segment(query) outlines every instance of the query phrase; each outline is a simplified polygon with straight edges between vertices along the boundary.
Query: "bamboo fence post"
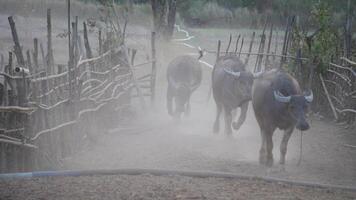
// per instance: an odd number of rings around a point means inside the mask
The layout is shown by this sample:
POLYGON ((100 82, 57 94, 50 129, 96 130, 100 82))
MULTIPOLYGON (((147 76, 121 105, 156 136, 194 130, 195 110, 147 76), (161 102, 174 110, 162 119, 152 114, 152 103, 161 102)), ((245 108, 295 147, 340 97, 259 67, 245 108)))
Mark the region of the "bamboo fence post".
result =
POLYGON ((220 56, 221 45, 221 41, 219 40, 218 39, 218 44, 216 58, 216 64, 220 56))
POLYGON ((240 48, 238 57, 240 58, 243 47, 244 43, 244 36, 242 39, 240 48))
POLYGON ((10 26, 14 43, 15 43, 14 50, 15 54, 17 58, 17 62, 18 62, 20 66, 24 66, 25 64, 24 57, 22 53, 22 51, 19 40, 18 35, 16 29, 15 23, 12 16, 11 15, 8 19, 10 26))
POLYGON ((71 14, 70 9, 71 11, 70 6, 70 0, 67 0, 67 27, 68 31, 67 29, 68 33, 68 58, 69 60, 72 54, 71 49, 71 14))
POLYGON ((258 52, 260 55, 257 56, 255 65, 254 72, 256 72, 260 71, 260 67, 263 57, 265 42, 265 30, 267 22, 266 22, 262 33, 260 42, 258 52))
MULTIPOLYGON (((271 24, 271 26, 269 36, 267 50, 267 54, 270 54, 270 50, 272 41, 273 31, 273 24, 271 24)), ((271 68, 270 65, 269 59, 269 55, 267 55, 266 58, 265 63, 265 67, 266 69, 270 69, 271 68)))
POLYGON ((232 34, 230 33, 228 45, 226 50, 225 55, 228 55, 228 52, 231 44, 232 38, 232 34))
POLYGON ((47 72, 49 75, 53 74, 54 66, 54 60, 52 44, 52 31, 51 14, 51 9, 47 9, 47 72))
POLYGON ((7 171, 7 158, 6 156, 7 150, 6 146, 8 145, 5 143, 0 143, 0 173, 6 173, 7 171))
POLYGON ((4 70, 4 58, 3 54, 1 54, 0 67, 0 72, 3 72, 4 70))
POLYGON ((255 32, 253 32, 252 37, 250 43, 249 50, 246 58, 245 61, 244 65, 247 65, 249 61, 251 50, 252 52, 252 49, 255 37, 255 32))
POLYGON ((238 46, 241 35, 242 34, 239 34, 236 41, 234 54, 236 55, 237 54, 238 46))
POLYGON ((85 22, 83 22, 84 34, 84 43, 86 51, 86 56, 87 58, 91 58, 93 57, 89 42, 88 38, 87 27, 85 22))
POLYGON ((36 38, 34 38, 34 50, 32 54, 33 58, 33 61, 35 69, 33 72, 33 73, 37 73, 38 67, 38 39, 36 38))
POLYGON ((275 46, 274 50, 273 61, 275 61, 277 52, 278 50, 278 30, 276 30, 275 39, 275 46))
POLYGON ((45 70, 47 76, 47 68, 48 70, 47 65, 45 55, 42 43, 40 41, 40 47, 42 62, 44 71, 45 70))
MULTIPOLYGON (((10 156, 9 158, 10 151, 9 153, 10 148, 10 144, 3 144, 2 147, 2 151, 4 152, 2 156, 3 158, 3 171, 5 172, 9 172, 10 170, 10 156)), ((8 87, 8 83, 9 79, 7 78, 5 78, 4 85, 5 91, 4 89, 3 101, 3 105, 5 106, 10 105, 10 100, 9 93, 7 89, 8 87)), ((12 65, 12 52, 9 52, 8 59, 8 65, 4 67, 4 72, 10 74, 12 70, 11 71, 12 65)), ((10 129, 9 124, 10 113, 5 113, 5 119, 6 123, 5 125, 5 129, 10 129)))
POLYGON ((336 110, 330 97, 329 93, 327 89, 323 78, 321 74, 319 72, 319 77, 321 81, 322 86, 326 95, 331 109, 333 113, 334 117, 336 121, 338 120, 338 116, 336 110))
POLYGON ((131 65, 134 66, 134 62, 137 51, 136 49, 132 49, 131 60, 131 65))
POLYGON ((103 54, 102 53, 102 32, 100 28, 99 31, 98 35, 99 34, 98 36, 99 44, 99 55, 103 54))
POLYGON ((157 72, 156 65, 156 34, 157 33, 153 32, 151 34, 151 48, 152 66, 151 84, 151 103, 154 103, 155 99, 155 88, 157 72))
POLYGON ((27 60, 27 64, 30 74, 34 73, 33 72, 31 59, 30 50, 27 50, 26 52, 27 60))

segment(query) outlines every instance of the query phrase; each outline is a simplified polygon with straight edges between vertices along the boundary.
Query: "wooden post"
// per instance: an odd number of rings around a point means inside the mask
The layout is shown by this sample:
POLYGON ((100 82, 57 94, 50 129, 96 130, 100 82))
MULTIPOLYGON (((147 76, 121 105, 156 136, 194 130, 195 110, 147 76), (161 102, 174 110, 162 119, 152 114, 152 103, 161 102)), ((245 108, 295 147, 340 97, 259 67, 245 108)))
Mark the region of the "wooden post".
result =
POLYGON ((102 32, 100 28, 99 33, 99 37, 98 35, 99 43, 99 55, 103 54, 102 53, 102 32))
POLYGON ((93 57, 89 42, 88 38, 87 27, 85 22, 83 22, 84 32, 84 44, 86 51, 86 56, 87 58, 91 58, 93 57))
POLYGON ((240 58, 243 47, 244 43, 244 38, 243 36, 241 43, 240 49, 239 52, 239 56, 238 57, 240 58))
POLYGON ((26 53, 27 57, 27 64, 30 74, 34 73, 33 72, 31 59, 30 52, 28 49, 26 53))
POLYGON ((1 54, 0 67, 0 72, 3 72, 4 70, 4 58, 3 54, 1 54))
MULTIPOLYGON (((291 17, 293 18, 288 18, 288 22, 287 27, 285 33, 283 47, 282 51, 282 55, 286 56, 287 55, 289 42, 291 35, 291 29, 295 20, 295 16, 291 17)), ((281 59, 280 68, 283 66, 286 60, 286 57, 282 57, 281 59)))
POLYGON ((151 47, 152 67, 151 84, 151 102, 152 104, 155 100, 155 85, 157 72, 156 71, 156 49, 155 45, 156 41, 156 34, 157 33, 153 32, 151 34, 151 47))
POLYGON ((32 72, 36 73, 38 68, 38 39, 36 38, 34 38, 34 48, 33 55, 34 71, 32 72))
POLYGON ((276 58, 275 54, 276 56, 278 49, 278 30, 276 30, 275 39, 275 46, 273 60, 274 62, 276 58))
POLYGON ((135 66, 134 65, 134 62, 135 56, 137 52, 137 50, 136 49, 132 49, 131 60, 131 65, 135 66))
POLYGON ((220 56, 221 42, 222 41, 218 40, 218 44, 216 58, 216 64, 220 56))
POLYGON ((5 143, 0 143, 0 173, 6 173, 7 171, 7 158, 6 156, 7 150, 6 146, 8 145, 5 143))
POLYGON ((21 47, 19 41, 16 29, 15 23, 12 16, 11 15, 8 19, 10 26, 14 43, 15 43, 14 50, 15 54, 17 58, 17 60, 20 66, 24 66, 25 65, 24 56, 23 56, 21 47))
POLYGON ((228 52, 231 44, 232 38, 232 34, 230 34, 228 45, 226 50, 225 55, 228 55, 228 52))
POLYGON ((72 54, 71 49, 71 21, 70 6, 71 2, 70 4, 70 0, 67 0, 67 19, 68 35, 68 50, 69 56, 68 54, 68 58, 69 60, 72 54))
POLYGON ((335 108, 331 99, 328 91, 325 85, 324 79, 323 78, 321 74, 319 72, 319 77, 321 81, 322 86, 326 95, 330 106, 333 113, 334 117, 336 121, 338 120, 338 116, 335 108))
MULTIPOLYGON (((272 41, 273 29, 273 24, 271 24, 270 32, 269 37, 267 49, 267 54, 270 54, 270 50, 272 41)), ((270 69, 269 55, 266 56, 265 65, 266 69, 270 69)))
POLYGON ((53 73, 54 67, 54 59, 53 55, 52 40, 52 32, 51 15, 51 9, 47 9, 47 72, 49 75, 53 73))
POLYGON ((247 65, 249 60, 249 59, 252 49, 255 37, 255 32, 253 32, 252 37, 250 42, 249 51, 245 60, 244 66, 245 65, 247 65))
POLYGON ((42 43, 40 43, 40 47, 41 55, 42 59, 43 67, 47 74, 47 70, 48 68, 47 67, 45 55, 42 43))
POLYGON ((235 48, 235 52, 234 50, 235 56, 237 54, 238 46, 241 35, 242 34, 239 34, 237 39, 236 41, 235 48))

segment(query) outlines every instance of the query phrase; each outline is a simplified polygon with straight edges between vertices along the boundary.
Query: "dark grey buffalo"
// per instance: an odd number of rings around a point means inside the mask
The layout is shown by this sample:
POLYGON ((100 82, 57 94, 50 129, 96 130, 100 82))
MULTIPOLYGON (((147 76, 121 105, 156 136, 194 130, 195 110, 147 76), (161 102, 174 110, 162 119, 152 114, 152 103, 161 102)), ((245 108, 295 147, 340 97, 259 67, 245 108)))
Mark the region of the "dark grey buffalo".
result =
POLYGON ((190 56, 184 55, 185 56, 180 56, 171 61, 167 69, 167 78, 168 82, 167 97, 167 104, 168 114, 178 117, 184 112, 189 115, 190 109, 190 97, 193 91, 197 89, 201 83, 202 77, 202 70, 198 59, 190 56), (175 111, 173 111, 173 100, 175 104, 175 111))
POLYGON ((235 130, 238 130, 245 120, 248 107, 248 104, 251 99, 251 93, 253 80, 262 74, 260 73, 253 73, 246 71, 245 66, 239 58, 235 56, 224 56, 219 59, 214 67, 212 75, 212 84, 213 96, 215 100, 217 108, 216 118, 213 129, 214 133, 217 133, 219 130, 219 122, 220 114, 224 108, 225 120, 225 133, 230 134, 232 133, 231 124, 235 130), (232 122, 232 111, 239 107, 241 108, 241 113, 237 122, 232 122))
POLYGON ((305 118, 309 103, 313 101, 313 95, 311 91, 306 95, 303 94, 297 81, 289 74, 281 70, 272 70, 263 74, 263 77, 255 81, 253 89, 252 102, 255 115, 261 130, 262 144, 260 150, 260 157, 259 159, 260 163, 269 166, 273 166, 273 157, 272 153, 273 145, 272 136, 277 127, 278 128, 285 131, 280 145, 280 164, 284 165, 288 141, 295 127, 296 128, 303 131, 309 129, 309 125, 305 118))

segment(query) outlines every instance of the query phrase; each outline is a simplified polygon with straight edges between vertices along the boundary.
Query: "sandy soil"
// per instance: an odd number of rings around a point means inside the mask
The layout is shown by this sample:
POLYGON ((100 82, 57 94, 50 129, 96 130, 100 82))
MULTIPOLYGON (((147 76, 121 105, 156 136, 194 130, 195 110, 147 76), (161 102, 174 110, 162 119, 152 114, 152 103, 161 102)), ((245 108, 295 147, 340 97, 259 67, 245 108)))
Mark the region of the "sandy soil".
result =
POLYGON ((268 183, 258 180, 242 180, 215 178, 193 178, 181 176, 155 176, 147 175, 133 176, 121 175, 119 176, 96 176, 74 177, 39 178, 27 180, 0 181, 0 199, 4 199, 15 200, 19 199, 23 200, 36 199, 104 199, 182 199, 229 199, 274 200, 278 199, 289 200, 295 200, 299 199, 308 200, 352 200, 356 198, 356 193, 338 190, 322 189, 313 189, 299 186, 295 186, 279 183, 268 183))

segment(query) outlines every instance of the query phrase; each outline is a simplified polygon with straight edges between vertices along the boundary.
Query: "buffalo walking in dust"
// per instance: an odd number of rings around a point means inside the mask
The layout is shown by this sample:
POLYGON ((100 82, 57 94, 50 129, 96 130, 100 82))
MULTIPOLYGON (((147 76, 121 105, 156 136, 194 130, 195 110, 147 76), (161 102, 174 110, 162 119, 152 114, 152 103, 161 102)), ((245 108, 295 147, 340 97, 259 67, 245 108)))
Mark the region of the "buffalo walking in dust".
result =
POLYGON ((219 59, 214 67, 212 75, 212 84, 213 96, 216 103, 217 109, 216 117, 213 129, 214 134, 219 132, 219 121, 221 112, 224 110, 225 118, 225 134, 232 135, 231 123, 235 130, 238 130, 245 121, 248 108, 248 104, 251 99, 251 95, 253 80, 259 77, 263 73, 253 73, 246 71, 245 66, 239 58, 235 56, 224 56, 219 59), (241 109, 241 113, 237 122, 232 122, 232 111, 240 107, 241 109))
POLYGON ((183 112, 187 115, 190 113, 190 98, 192 93, 200 86, 202 78, 202 70, 198 59, 187 55, 177 57, 169 63, 167 70, 167 78, 168 82, 167 95, 167 105, 168 113, 171 115, 179 118, 183 112), (175 109, 173 109, 173 101, 175 105, 175 109))
POLYGON ((273 145, 272 136, 277 127, 278 128, 285 131, 280 145, 280 163, 283 167, 285 163, 285 157, 287 150, 287 145, 294 128, 304 131, 309 129, 310 127, 306 119, 306 114, 309 104, 313 99, 313 93, 310 91, 307 95, 303 94, 297 81, 290 75, 282 70, 272 70, 263 74, 263 77, 255 81, 253 89, 252 100, 253 107, 257 121, 260 127, 262 142, 260 150, 259 161, 262 164, 269 166, 273 166, 273 157, 272 153, 273 145))

